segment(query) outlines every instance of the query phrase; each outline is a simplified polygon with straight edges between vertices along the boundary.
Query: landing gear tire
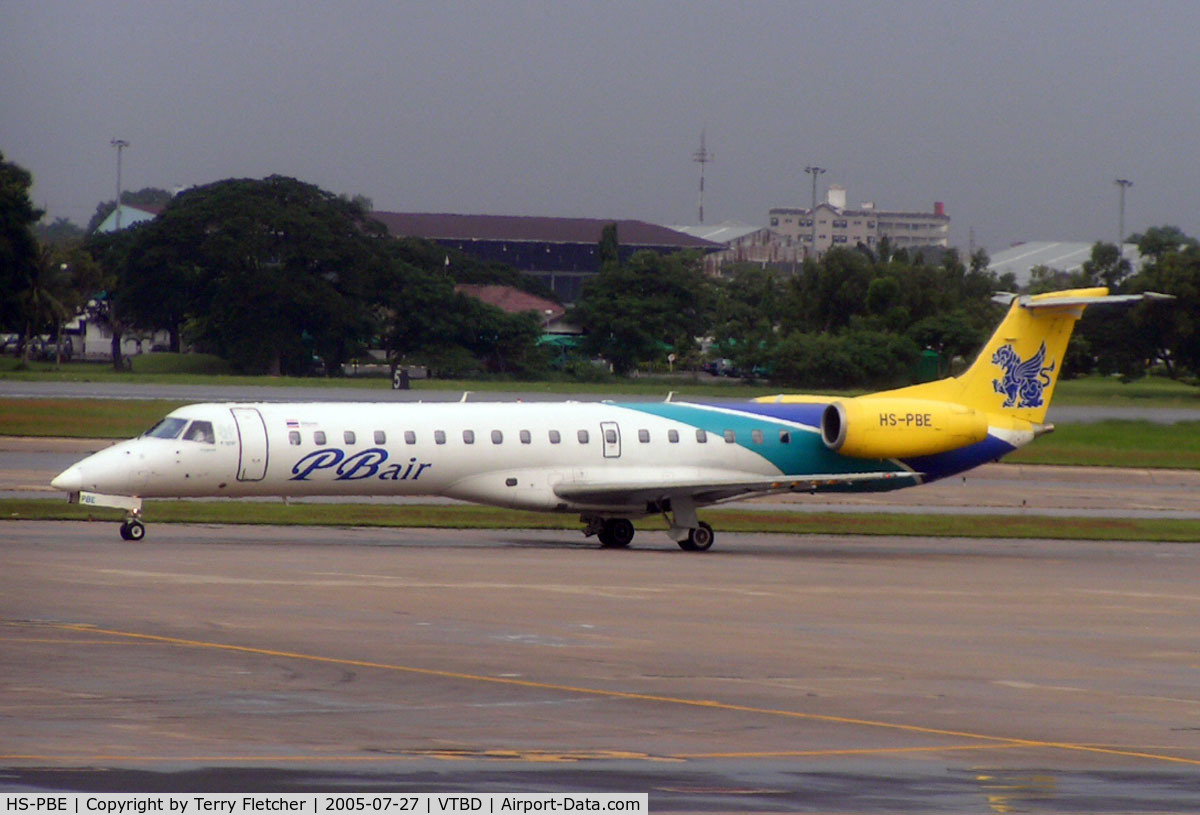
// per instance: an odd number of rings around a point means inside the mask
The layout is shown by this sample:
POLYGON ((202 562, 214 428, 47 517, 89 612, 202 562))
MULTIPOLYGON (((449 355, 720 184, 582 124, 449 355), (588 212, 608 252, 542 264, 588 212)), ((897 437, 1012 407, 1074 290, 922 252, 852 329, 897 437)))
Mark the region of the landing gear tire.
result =
POLYGON ((635 528, 630 520, 623 518, 610 518, 605 521, 597 536, 604 548, 625 548, 629 546, 635 536, 635 528))
POLYGON ((715 536, 713 529, 708 523, 700 521, 698 526, 690 530, 687 538, 678 542, 679 547, 687 551, 707 551, 713 544, 715 536))
POLYGON ((146 531, 143 523, 137 520, 132 520, 122 524, 120 528, 120 534, 123 539, 129 541, 139 541, 144 538, 146 531))

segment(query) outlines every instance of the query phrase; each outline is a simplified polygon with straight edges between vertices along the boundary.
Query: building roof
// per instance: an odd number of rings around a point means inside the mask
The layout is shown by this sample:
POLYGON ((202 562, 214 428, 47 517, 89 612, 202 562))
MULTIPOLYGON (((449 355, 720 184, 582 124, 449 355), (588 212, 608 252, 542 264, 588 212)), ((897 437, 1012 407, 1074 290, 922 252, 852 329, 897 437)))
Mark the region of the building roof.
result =
POLYGON ((605 226, 617 224, 618 242, 623 246, 666 246, 714 251, 721 249, 720 245, 664 227, 635 220, 514 216, 379 212, 373 212, 371 216, 383 223, 394 236, 452 240, 518 241, 550 243, 598 244, 605 226))
MULTIPOLYGON (((988 268, 999 276, 1011 272, 1015 275, 1018 285, 1023 288, 1029 284, 1033 267, 1044 266, 1070 274, 1081 270, 1083 263, 1090 259, 1094 242, 1036 241, 1017 244, 992 255, 988 268)), ((1134 273, 1140 271, 1144 263, 1136 244, 1127 243, 1122 246, 1122 256, 1130 262, 1134 273)))
POLYGON ((457 284, 455 290, 469 295, 511 314, 523 313, 529 311, 537 312, 543 323, 564 315, 566 310, 561 304, 529 293, 511 286, 492 284, 457 284))
MULTIPOLYGON (((119 208, 122 229, 136 223, 153 219, 164 207, 134 206, 127 204, 121 204, 119 208)), ((95 232, 106 233, 115 232, 118 208, 114 208, 110 213, 96 228, 95 232)))
MULTIPOLYGON (((943 220, 948 222, 952 219, 945 212, 931 211, 910 211, 888 210, 873 207, 867 208, 839 208, 827 202, 817 203, 816 209, 826 209, 840 216, 885 218, 894 217, 919 218, 929 220, 943 220)), ((771 215, 808 215, 816 210, 806 207, 774 207, 769 210, 771 215)))
POLYGON ((767 229, 767 227, 755 226, 736 221, 726 221, 711 225, 683 226, 668 226, 669 229, 708 241, 727 245, 747 236, 767 229))

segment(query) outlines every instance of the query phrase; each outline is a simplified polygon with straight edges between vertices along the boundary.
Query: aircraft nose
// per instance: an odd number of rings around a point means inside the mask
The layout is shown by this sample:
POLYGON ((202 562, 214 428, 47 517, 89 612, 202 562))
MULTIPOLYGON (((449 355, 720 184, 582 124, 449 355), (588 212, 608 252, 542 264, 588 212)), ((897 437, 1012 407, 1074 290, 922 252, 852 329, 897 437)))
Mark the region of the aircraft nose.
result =
POLYGON ((51 486, 59 490, 69 492, 79 492, 82 488, 82 473, 80 469, 77 465, 73 465, 54 478, 51 482, 51 486))

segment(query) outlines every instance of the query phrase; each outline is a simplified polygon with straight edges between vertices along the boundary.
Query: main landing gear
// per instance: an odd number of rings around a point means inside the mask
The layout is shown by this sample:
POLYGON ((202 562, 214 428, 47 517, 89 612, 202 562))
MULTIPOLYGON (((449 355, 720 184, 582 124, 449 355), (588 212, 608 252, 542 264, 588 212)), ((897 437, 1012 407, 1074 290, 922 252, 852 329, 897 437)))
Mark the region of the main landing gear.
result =
MULTIPOLYGON (((669 526, 668 533, 682 550, 694 552, 708 551, 712 546, 715 538, 712 526, 695 518, 694 504, 685 497, 672 511, 672 517, 667 518, 669 526)), ((583 531, 586 538, 595 535, 603 548, 627 548, 631 543, 635 534, 634 524, 628 519, 621 517, 604 518, 584 515, 581 519, 586 525, 583 531)))
POLYGON ((120 527, 120 534, 123 539, 129 541, 139 541, 143 539, 146 533, 145 526, 140 520, 135 517, 126 520, 120 527))
POLYGON ((697 527, 688 530, 687 537, 677 540, 678 545, 686 551, 706 551, 712 546, 715 537, 713 529, 708 523, 700 521, 697 527))
POLYGON ((635 534, 634 524, 628 518, 613 518, 585 517, 584 520, 587 525, 584 530, 584 536, 596 535, 603 548, 625 548, 629 546, 635 534))

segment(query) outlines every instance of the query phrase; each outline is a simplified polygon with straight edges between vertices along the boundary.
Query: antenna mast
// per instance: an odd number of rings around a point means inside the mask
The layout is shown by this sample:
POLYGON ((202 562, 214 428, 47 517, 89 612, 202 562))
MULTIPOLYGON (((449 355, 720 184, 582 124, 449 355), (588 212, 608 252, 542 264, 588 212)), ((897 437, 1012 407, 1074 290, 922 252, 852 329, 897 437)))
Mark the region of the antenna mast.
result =
POLYGON ((714 161, 714 155, 706 149, 705 142, 705 131, 702 130, 699 149, 693 153, 693 161, 700 164, 699 197, 698 212, 699 224, 704 224, 704 205, 705 175, 705 165, 710 162, 714 161))
POLYGON ((116 214, 115 227, 115 231, 120 231, 121 227, 121 203, 120 201, 122 189, 121 173, 122 167, 122 150, 130 145, 127 140, 114 137, 110 143, 117 151, 116 205, 115 210, 116 214))

